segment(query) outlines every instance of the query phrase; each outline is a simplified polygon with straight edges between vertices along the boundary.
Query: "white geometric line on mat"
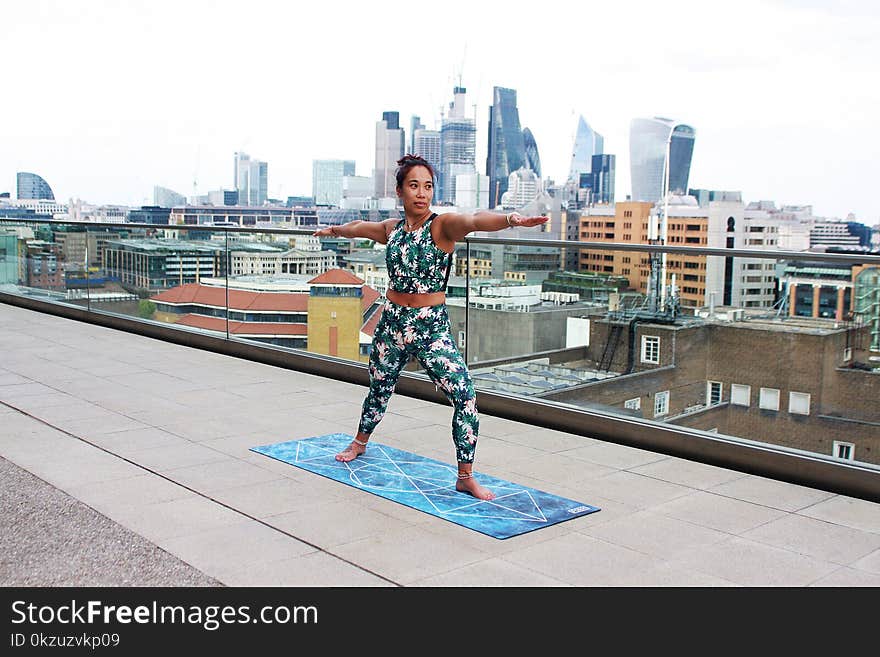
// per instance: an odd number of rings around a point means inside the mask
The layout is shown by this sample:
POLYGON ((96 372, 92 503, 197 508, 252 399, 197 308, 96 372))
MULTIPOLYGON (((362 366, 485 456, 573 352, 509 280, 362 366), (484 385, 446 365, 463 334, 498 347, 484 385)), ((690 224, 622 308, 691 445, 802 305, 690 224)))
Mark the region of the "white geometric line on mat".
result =
MULTIPOLYGON (((384 458, 378 458, 374 456, 368 457, 361 456, 349 462, 342 462, 338 465, 325 463, 324 460, 328 454, 333 454, 336 447, 317 445, 309 445, 316 451, 321 451, 322 453, 298 459, 298 463, 317 463, 320 467, 332 470, 347 470, 349 480, 363 490, 377 490, 392 493, 418 493, 424 496, 424 491, 414 483, 413 478, 401 470, 385 451, 381 449, 382 445, 376 445, 377 451, 381 452, 384 458), (413 484, 412 488, 399 489, 369 485, 361 480, 358 472, 366 469, 373 469, 392 474, 400 474, 413 484), (391 465, 392 469, 382 468, 383 465, 391 465)), ((434 485, 440 486, 446 480, 437 480, 434 485)), ((425 480, 432 483, 429 479, 425 480)))
MULTIPOLYGON (((521 488, 516 489, 505 495, 499 495, 493 500, 472 500, 465 504, 446 510, 442 510, 429 495, 416 484, 416 480, 401 468, 399 464, 423 464, 425 461, 394 461, 381 445, 375 445, 383 456, 378 458, 374 456, 363 460, 355 470, 349 464, 361 460, 363 457, 344 464, 349 471, 349 479, 355 482, 357 486, 365 490, 376 490, 391 493, 417 493, 422 497, 439 513, 445 515, 458 515, 462 512, 480 505, 493 506, 531 521, 547 522, 546 516, 529 491, 521 488), (413 489, 401 489, 384 486, 376 486, 365 483, 358 475, 358 471, 371 468, 375 467, 382 471, 393 474, 400 474, 413 485, 413 489), (532 506, 540 515, 536 516, 514 508, 499 503, 503 500, 523 494, 528 496, 532 506), (392 466, 391 470, 380 468, 384 463, 392 466)), ((485 518, 510 519, 506 516, 479 516, 485 518)), ((448 469, 452 475, 452 468, 439 462, 440 469, 448 469)), ((417 477, 418 481, 432 481, 429 477, 417 477)), ((447 480, 443 479, 435 481, 436 485, 446 484, 447 480)), ((444 497, 437 491, 429 491, 433 496, 444 497)))
MULTIPOLYGON (((494 506, 505 511, 522 516, 517 519, 538 522, 547 522, 546 516, 537 504, 536 504, 528 491, 523 490, 518 493, 513 493, 500 497, 496 497, 495 500, 483 501, 486 506, 494 506), (504 499, 510 498, 523 493, 529 496, 535 509, 541 516, 536 516, 522 511, 518 509, 495 503, 504 499)), ((453 509, 448 512, 449 515, 467 515, 460 513, 468 508, 472 508, 478 504, 472 504, 453 509)), ((490 518, 511 520, 512 518, 508 516, 488 515, 480 515, 479 518, 490 518)))
MULTIPOLYGON (((492 506, 509 513, 516 514, 520 520, 539 522, 547 522, 546 516, 529 491, 522 488, 515 488, 505 495, 499 495, 493 500, 472 500, 465 504, 442 511, 429 495, 448 500, 458 498, 458 491, 454 495, 439 486, 448 484, 448 478, 434 480, 429 477, 412 477, 400 465, 422 465, 426 461, 394 461, 380 445, 376 445, 383 457, 360 457, 357 469, 349 465, 355 461, 343 463, 339 466, 324 463, 323 459, 329 454, 333 454, 336 447, 311 443, 307 446, 320 453, 306 458, 301 456, 304 441, 296 439, 295 456, 295 462, 302 463, 322 461, 316 465, 331 469, 348 469, 350 479, 361 489, 406 494, 418 493, 439 515, 469 515, 462 512, 480 505, 492 506), (399 474, 412 484, 412 489, 399 489, 370 485, 360 480, 357 471, 370 469, 391 474, 399 474), (499 503, 504 500, 512 498, 524 493, 528 496, 534 509, 539 513, 540 517, 536 516, 499 503), (426 492, 416 482, 422 482, 438 486, 438 490, 426 492), (391 469, 381 467, 390 464, 391 469)), ((497 515, 480 515, 480 519, 496 519, 511 520, 511 516, 497 515)), ((438 462, 435 467, 453 472, 450 466, 438 462)))
MULTIPOLYGON (((439 508, 434 502, 413 480, 398 464, 394 462, 384 450, 381 450, 388 460, 395 465, 400 474, 406 478, 416 489, 426 502, 433 506, 436 511, 440 512, 439 508)), ((441 468, 447 466, 441 464, 441 468)))

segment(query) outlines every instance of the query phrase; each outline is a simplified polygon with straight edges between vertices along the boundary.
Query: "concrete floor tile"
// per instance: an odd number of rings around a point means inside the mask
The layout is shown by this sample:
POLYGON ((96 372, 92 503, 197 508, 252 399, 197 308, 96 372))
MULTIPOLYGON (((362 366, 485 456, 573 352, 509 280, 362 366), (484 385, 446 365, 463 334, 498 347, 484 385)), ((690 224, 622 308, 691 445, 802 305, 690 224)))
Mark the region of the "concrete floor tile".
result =
POLYGON ((870 573, 863 571, 845 567, 841 568, 821 578, 810 584, 811 587, 841 587, 846 588, 865 587, 876 588, 880 587, 880 574, 870 573))
POLYGON ((378 512, 350 500, 340 501, 328 501, 324 504, 271 517, 271 524, 307 542, 326 548, 331 548, 363 539, 390 533, 397 529, 409 526, 408 523, 378 512))
POLYGON ((228 455, 178 437, 177 443, 170 443, 159 446, 128 451, 126 457, 139 463, 145 467, 160 472, 164 472, 183 467, 198 465, 227 460, 232 458, 228 455))
POLYGON ((711 545, 729 538, 729 534, 647 511, 641 511, 604 523, 579 530, 583 534, 650 555, 665 560, 671 560, 684 551, 711 545))
POLYGON ((851 567, 859 570, 863 570, 867 572, 880 575, 880 548, 853 563, 851 567))
POLYGON ((727 540, 684 552, 668 562, 671 566, 699 572, 721 578, 742 586, 772 586, 795 587, 807 586, 839 568, 838 564, 832 564, 776 547, 734 536, 727 540))
POLYGON ((673 457, 669 457, 640 466, 629 468, 631 472, 660 479, 692 488, 705 490, 746 477, 743 473, 698 462, 673 457))
POLYGON ((256 563, 274 562, 301 556, 315 551, 315 548, 271 528, 250 520, 243 521, 184 536, 159 540, 159 546, 180 559, 210 576, 221 580, 256 563), (223 546, 223 550, 218 550, 218 546, 223 546))
POLYGON ((192 494, 188 497, 150 504, 121 505, 107 510, 106 514, 117 522, 157 544, 166 539, 190 535, 241 522, 243 515, 196 494, 192 494))
POLYGON ((599 487, 603 496, 612 499, 640 508, 651 508, 669 501, 692 493, 693 489, 679 484, 673 483, 627 471, 619 471, 584 481, 585 486, 599 487))
POLYGON ((597 443, 560 452, 560 455, 573 459, 578 459, 616 469, 631 469, 664 460, 670 457, 665 455, 619 444, 597 441, 597 443))
POLYGON ((526 548, 505 554, 499 558, 576 586, 616 586, 625 573, 642 572, 662 566, 663 561, 640 552, 618 545, 613 544, 578 533, 570 533, 526 548))
POLYGON ((376 534, 369 537, 334 547, 335 553, 374 572, 380 572, 395 582, 406 585, 425 578, 484 561, 488 556, 486 552, 465 546, 458 542, 431 532, 421 526, 405 526, 376 534))
POLYGON ((709 488, 711 492, 762 505, 787 511, 797 511, 834 497, 833 493, 780 481, 752 475, 745 475, 709 488))
POLYGON ((204 493, 213 495, 216 491, 282 479, 282 476, 275 473, 270 470, 231 457, 223 460, 163 470, 163 474, 176 482, 204 493))
POLYGON ((800 510, 800 514, 829 522, 875 533, 880 533, 880 504, 860 499, 840 495, 836 495, 830 498, 800 510))
POLYGON ((653 512, 672 517, 697 525, 732 534, 739 534, 786 515, 785 512, 744 501, 701 491, 697 491, 651 507, 653 512))
POLYGON ((557 587, 563 588, 571 586, 564 582, 552 578, 519 565, 511 563, 499 558, 492 558, 412 582, 408 586, 437 587, 557 587))
POLYGON ((300 556, 276 561, 252 563, 241 570, 225 575, 222 581, 228 586, 249 587, 380 587, 396 585, 379 576, 324 552, 316 551, 300 556))
POLYGON ((843 565, 850 565, 880 548, 880 534, 870 533, 796 514, 790 514, 743 533, 742 537, 772 545, 822 560, 843 565))

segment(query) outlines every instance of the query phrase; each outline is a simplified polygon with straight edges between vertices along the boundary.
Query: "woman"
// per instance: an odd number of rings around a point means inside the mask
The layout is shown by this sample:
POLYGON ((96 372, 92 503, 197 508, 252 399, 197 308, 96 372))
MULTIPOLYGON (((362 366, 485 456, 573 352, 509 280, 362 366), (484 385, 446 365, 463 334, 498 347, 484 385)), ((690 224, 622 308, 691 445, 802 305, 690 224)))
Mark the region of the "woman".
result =
POLYGON ((314 235, 369 239, 387 245, 386 256, 389 284, 382 316, 374 334, 369 363, 370 387, 364 403, 357 434, 348 447, 335 456, 338 461, 348 462, 365 453, 370 436, 382 418, 400 373, 411 355, 415 355, 430 378, 444 393, 454 407, 452 430, 458 465, 457 490, 484 500, 494 499, 494 493, 477 482, 472 472, 479 425, 475 391, 467 367, 452 338, 445 300, 445 288, 454 245, 472 231, 495 231, 516 226, 529 227, 547 223, 548 216, 524 217, 514 212, 507 214, 479 211, 472 214, 448 213, 437 215, 430 210, 434 189, 434 170, 427 161, 416 155, 407 155, 398 161, 396 192, 403 204, 405 218, 374 222, 354 221, 317 230, 314 235))

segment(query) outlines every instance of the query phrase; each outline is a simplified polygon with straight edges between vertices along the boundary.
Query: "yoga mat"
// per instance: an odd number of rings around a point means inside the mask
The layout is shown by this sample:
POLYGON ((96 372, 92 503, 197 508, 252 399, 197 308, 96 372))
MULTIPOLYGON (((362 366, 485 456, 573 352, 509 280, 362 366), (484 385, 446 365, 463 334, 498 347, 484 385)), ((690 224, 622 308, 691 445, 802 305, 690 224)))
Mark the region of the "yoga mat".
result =
POLYGON ((496 495, 495 500, 485 501, 455 490, 457 466, 371 441, 365 454, 348 463, 337 462, 334 457, 352 441, 352 435, 336 433, 253 447, 253 451, 374 494, 499 539, 504 539, 599 511, 597 507, 477 472, 475 474, 480 484, 491 489, 496 495))

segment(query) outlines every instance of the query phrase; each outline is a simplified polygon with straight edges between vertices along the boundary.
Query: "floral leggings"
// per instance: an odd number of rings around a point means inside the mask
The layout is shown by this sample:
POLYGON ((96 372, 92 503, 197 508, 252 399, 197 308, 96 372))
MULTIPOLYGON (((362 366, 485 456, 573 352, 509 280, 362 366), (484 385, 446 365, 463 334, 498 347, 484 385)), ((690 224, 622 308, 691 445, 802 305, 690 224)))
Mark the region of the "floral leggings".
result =
POLYGON ((429 307, 408 307, 386 302, 383 313, 375 332, 369 362, 370 388, 364 404, 358 430, 370 435, 382 419, 400 373, 413 353, 423 368, 438 388, 442 390, 454 408, 452 423, 452 435, 458 462, 473 463, 479 427, 475 390, 466 365, 451 336, 449 318, 445 304, 429 307))

